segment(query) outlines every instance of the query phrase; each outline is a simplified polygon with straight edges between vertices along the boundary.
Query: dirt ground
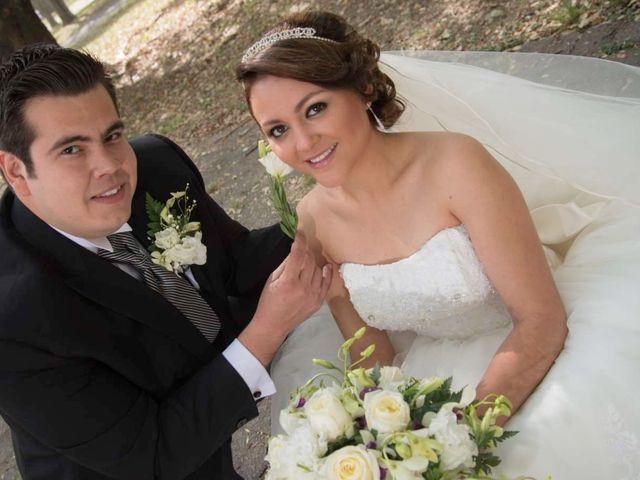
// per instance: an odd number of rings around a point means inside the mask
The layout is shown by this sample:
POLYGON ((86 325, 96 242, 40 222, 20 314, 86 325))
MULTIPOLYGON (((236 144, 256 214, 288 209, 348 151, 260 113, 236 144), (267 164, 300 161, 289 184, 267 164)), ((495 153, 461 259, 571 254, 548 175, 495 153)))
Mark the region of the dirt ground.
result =
MULTIPOLYGON (((183 146, 199 166, 212 196, 233 216, 249 227, 261 227, 276 220, 268 201, 268 179, 255 160, 259 133, 246 112, 239 86, 233 81, 233 69, 243 50, 271 24, 287 13, 305 8, 322 8, 341 14, 385 49, 500 50, 557 53, 600 57, 640 66, 640 0, 615 0, 605 1, 442 0, 430 2, 415 0, 328 1, 194 0, 96 0, 79 14, 79 23, 54 33, 62 44, 88 49, 110 64, 115 73, 123 116, 132 135, 154 131, 170 136, 183 146)), ((234 434, 234 461, 241 475, 248 480, 260 479, 266 468, 264 460, 269 429, 269 403, 268 399, 259 404, 260 416, 234 434)), ((0 480, 19 479, 7 427, 0 420, 0 480)), ((287 187, 294 203, 313 185, 307 178, 294 176, 287 187)))

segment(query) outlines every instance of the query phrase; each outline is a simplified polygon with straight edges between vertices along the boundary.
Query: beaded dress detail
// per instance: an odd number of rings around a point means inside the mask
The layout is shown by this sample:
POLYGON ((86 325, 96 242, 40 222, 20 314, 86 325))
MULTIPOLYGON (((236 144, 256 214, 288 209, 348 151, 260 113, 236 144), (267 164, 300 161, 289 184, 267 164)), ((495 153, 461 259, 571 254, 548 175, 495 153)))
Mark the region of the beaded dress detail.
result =
POLYGON ((382 330, 393 331, 412 331, 420 335, 436 338, 463 339, 509 325, 510 318, 502 301, 490 283, 476 255, 466 229, 463 225, 442 229, 411 256, 389 264, 369 265, 346 263, 341 266, 341 275, 350 294, 351 301, 361 318, 369 325, 382 330))

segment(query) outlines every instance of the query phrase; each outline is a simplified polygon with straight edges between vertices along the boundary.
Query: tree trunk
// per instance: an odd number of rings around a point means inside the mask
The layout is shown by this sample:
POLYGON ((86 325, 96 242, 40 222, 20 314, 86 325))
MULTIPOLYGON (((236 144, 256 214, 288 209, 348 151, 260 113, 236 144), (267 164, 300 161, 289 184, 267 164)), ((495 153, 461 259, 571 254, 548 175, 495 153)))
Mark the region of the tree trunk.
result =
POLYGON ((44 19, 48 24, 50 29, 56 26, 60 23, 57 18, 53 14, 54 10, 49 1, 47 0, 31 0, 32 5, 40 17, 44 19))
POLYGON ((68 8, 64 1, 65 0, 49 0, 50 5, 52 6, 54 11, 58 14, 64 26, 65 25, 74 22, 76 18, 73 14, 68 8))
POLYGON ((23 0, 2 0, 0 4, 0 56, 6 55, 19 48, 29 44, 41 42, 52 43, 57 43, 53 36, 47 29, 35 12, 30 2, 23 0))

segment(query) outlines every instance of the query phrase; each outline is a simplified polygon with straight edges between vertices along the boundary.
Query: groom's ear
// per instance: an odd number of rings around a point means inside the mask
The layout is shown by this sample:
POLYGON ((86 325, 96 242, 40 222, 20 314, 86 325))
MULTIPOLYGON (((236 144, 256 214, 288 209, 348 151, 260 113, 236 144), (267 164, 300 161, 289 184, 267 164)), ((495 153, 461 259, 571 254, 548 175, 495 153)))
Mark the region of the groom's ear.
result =
POLYGON ((11 188, 18 197, 25 197, 30 195, 30 190, 27 181, 28 174, 25 163, 12 153, 0 150, 0 170, 5 181, 11 188))

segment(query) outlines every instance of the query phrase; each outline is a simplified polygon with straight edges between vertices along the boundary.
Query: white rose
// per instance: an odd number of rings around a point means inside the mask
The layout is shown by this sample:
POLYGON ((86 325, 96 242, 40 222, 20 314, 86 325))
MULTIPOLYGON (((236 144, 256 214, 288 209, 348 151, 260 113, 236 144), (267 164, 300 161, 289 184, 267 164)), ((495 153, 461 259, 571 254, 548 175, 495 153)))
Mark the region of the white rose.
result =
POLYGON ((334 452, 325 459, 325 462, 322 470, 325 478, 330 480, 334 479, 341 480, 380 480, 380 469, 376 457, 371 450, 367 450, 362 445, 357 446, 346 446, 334 452))
POLYGON ((180 236, 177 230, 172 227, 168 227, 161 231, 155 233, 155 245, 159 248, 164 250, 172 248, 180 242, 180 236))
POLYGON ((452 470, 461 467, 474 467, 473 456, 478 454, 477 446, 470 437, 470 431, 467 425, 457 423, 457 418, 456 414, 446 408, 442 408, 430 422, 427 430, 429 434, 434 437, 443 446, 443 451, 440 458, 443 470, 452 470))
POLYGON ((304 416, 297 412, 293 413, 289 412, 289 408, 285 408, 280 411, 279 422, 286 434, 291 435, 293 434, 295 430, 303 424, 308 423, 304 416))
POLYGON ((330 442, 335 440, 342 435, 352 437, 354 433, 354 429, 353 420, 333 391, 325 388, 316 391, 304 405, 304 411, 314 432, 325 439, 330 442))
POLYGON ((365 416, 368 428, 377 430, 380 433, 390 433, 405 430, 410 420, 410 411, 409 406, 404 400, 403 396, 399 392, 386 390, 377 390, 365 394, 364 401, 365 416))
POLYGON ((265 459, 269 464, 269 470, 266 476, 267 479, 277 479, 286 472, 286 457, 283 453, 288 442, 288 438, 282 434, 269 438, 268 447, 268 451, 265 459))
POLYGON ((321 478, 318 472, 322 464, 321 456, 327 452, 327 443, 316 435, 307 423, 301 425, 288 437, 279 435, 270 439, 268 451, 266 458, 270 465, 269 472, 266 478, 277 479, 293 479, 316 480, 321 478))
POLYGON ((193 237, 189 236, 182 239, 182 242, 164 251, 163 254, 168 260, 174 264, 183 265, 202 265, 206 263, 206 247, 201 243, 202 233, 197 231, 193 237))
POLYGON ((284 177, 291 173, 293 170, 290 166, 285 163, 278 157, 272 152, 270 152, 258 160, 265 168, 269 174, 274 177, 284 177))
POLYGON ((399 386, 405 381, 405 377, 400 368, 391 366, 383 366, 380 370, 380 378, 378 384, 378 386, 384 390, 393 390, 397 391, 399 386))

